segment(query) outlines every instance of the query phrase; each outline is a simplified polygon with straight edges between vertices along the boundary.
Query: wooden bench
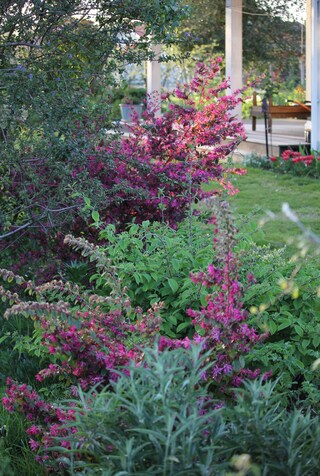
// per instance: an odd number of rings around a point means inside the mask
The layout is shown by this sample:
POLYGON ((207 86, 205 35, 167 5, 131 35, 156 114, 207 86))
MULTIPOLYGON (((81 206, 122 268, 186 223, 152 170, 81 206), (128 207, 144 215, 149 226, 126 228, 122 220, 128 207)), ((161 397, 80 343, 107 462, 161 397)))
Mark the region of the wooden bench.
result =
MULTIPOLYGON (((292 105, 280 105, 282 106, 273 105, 272 98, 269 98, 268 103, 268 111, 267 115, 268 125, 268 130, 271 134, 272 130, 272 118, 291 118, 308 119, 311 114, 311 107, 300 103, 292 105)), ((257 104, 257 94, 255 91, 253 94, 253 106, 251 111, 252 123, 252 130, 255 131, 257 118, 263 118, 264 114, 262 111, 262 106, 257 104)))

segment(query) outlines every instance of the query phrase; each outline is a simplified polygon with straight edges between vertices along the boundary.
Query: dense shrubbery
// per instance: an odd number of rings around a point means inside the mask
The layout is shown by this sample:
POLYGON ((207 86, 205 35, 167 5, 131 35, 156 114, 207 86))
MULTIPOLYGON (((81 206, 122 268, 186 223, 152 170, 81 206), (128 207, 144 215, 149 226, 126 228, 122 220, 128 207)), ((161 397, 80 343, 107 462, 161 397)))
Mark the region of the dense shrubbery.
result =
MULTIPOLYGON (((111 105, 108 97, 126 63, 139 63, 153 57, 150 47, 151 42, 170 44, 177 40, 177 25, 189 9, 178 0, 155 1, 137 0, 133 4, 95 0, 94 7, 88 9, 88 2, 80 0, 63 0, 49 4, 22 0, 17 4, 10 1, 2 4, 0 31, 1 49, 0 66, 1 88, 0 92, 1 108, 0 136, 1 146, 0 182, 2 191, 0 220, 1 234, 12 233, 23 233, 28 226, 49 229, 71 221, 79 204, 74 199, 74 192, 84 191, 95 200, 97 206, 105 201, 104 189, 97 180, 91 180, 85 166, 77 175, 72 175, 72 171, 79 168, 93 151, 111 124, 109 113, 111 105), (136 30, 143 26, 144 30, 138 39, 136 30)), ((112 159, 104 161, 106 167, 112 167, 112 159)))
MULTIPOLYGON (((140 223, 145 220, 162 221, 174 226, 183 219, 192 203, 203 199, 214 192, 204 192, 201 185, 210 181, 216 182, 219 189, 226 189, 230 194, 235 191, 227 177, 227 167, 220 164, 219 160, 235 148, 244 136, 244 126, 231 116, 231 111, 240 99, 223 93, 227 86, 227 82, 223 82, 219 86, 211 87, 211 82, 219 70, 219 59, 208 66, 199 63, 195 76, 189 85, 184 85, 174 91, 171 96, 181 99, 180 104, 171 104, 169 96, 165 98, 170 104, 170 110, 160 118, 154 117, 154 104, 146 111, 143 124, 133 124, 131 137, 103 138, 90 152, 84 151, 85 156, 79 164, 69 162, 66 171, 68 184, 82 176, 94 184, 95 194, 99 197, 103 191, 103 198, 98 204, 100 220, 103 224, 113 223, 119 231, 134 219, 140 223), (198 108, 192 95, 196 93, 200 98, 198 108), (205 145, 211 145, 210 149, 200 147, 205 145), (228 138, 228 143, 223 142, 228 138)), ((15 271, 22 273, 18 267, 24 263, 23 272, 27 272, 30 261, 38 260, 40 268, 46 268, 42 281, 52 277, 66 257, 66 249, 61 246, 61 231, 66 230, 89 237, 96 237, 92 229, 88 229, 86 221, 89 217, 89 207, 83 207, 84 199, 79 191, 73 195, 75 210, 80 207, 84 211, 70 223, 71 214, 55 239, 46 228, 35 232, 24 231, 27 235, 21 248, 23 253, 17 251, 15 271), (53 269, 44 265, 50 255, 53 269)), ((96 132, 91 130, 95 125, 78 123, 77 134, 84 134, 89 137, 96 132)), ((40 177, 30 177, 37 185, 50 170, 39 167, 31 173, 40 177)), ((86 203, 97 204, 97 197, 92 198, 92 190, 86 199, 86 203)), ((12 192, 19 189, 19 184, 15 182, 20 176, 12 181, 12 192)), ((55 194, 55 187, 49 188, 45 194, 46 200, 51 192, 55 194)), ((232 168, 231 173, 244 173, 241 169, 232 168)), ((60 181, 51 174, 51 181, 60 181)))
MULTIPOLYGON (((21 410, 30 422, 23 424, 31 440, 31 446, 38 454, 38 459, 49 466, 54 463, 48 447, 61 444, 55 437, 62 438, 63 447, 72 453, 61 454, 61 465, 84 465, 83 470, 89 472, 110 462, 110 468, 125 468, 127 463, 140 470, 144 463, 152 472, 162 458, 147 448, 156 441, 144 442, 132 437, 125 443, 120 433, 114 434, 109 416, 117 404, 117 392, 108 404, 105 417, 101 415, 106 389, 93 404, 93 411, 85 414, 61 407, 61 398, 72 393, 78 397, 89 390, 89 400, 109 382, 118 390, 127 380, 121 376, 118 385, 118 371, 136 361, 139 365, 130 377, 132 386, 141 369, 145 348, 157 340, 160 359, 175 359, 174 348, 183 347, 180 351, 190 358, 194 341, 202 344, 208 369, 202 368, 200 392, 207 392, 208 414, 213 411, 223 430, 231 438, 225 436, 215 460, 208 459, 202 442, 195 437, 194 460, 190 464, 194 475, 203 464, 213 465, 212 474, 222 474, 235 454, 246 453, 246 465, 259 465, 269 474, 279 474, 295 460, 288 456, 289 446, 285 426, 292 425, 292 432, 305 431, 309 436, 316 421, 297 413, 288 416, 284 409, 288 404, 311 405, 317 409, 317 374, 309 369, 317 354, 312 329, 318 326, 317 301, 314 279, 316 272, 310 266, 291 284, 292 266, 281 252, 257 247, 253 243, 240 253, 242 264, 232 253, 236 243, 236 231, 226 203, 216 199, 215 214, 210 226, 214 228, 214 246, 208 271, 194 273, 188 287, 193 311, 175 307, 176 299, 182 304, 187 278, 187 266, 177 266, 190 251, 188 262, 197 271, 208 264, 204 255, 209 247, 208 226, 201 217, 191 217, 175 231, 162 224, 132 225, 116 239, 113 228, 109 226, 101 234, 110 243, 100 247, 70 236, 65 239, 70 246, 79 248, 90 264, 93 288, 86 289, 74 283, 52 282, 38 287, 3 270, 2 275, 10 287, 23 286, 14 296, 5 285, 1 294, 11 305, 6 312, 7 322, 23 316, 33 318, 34 333, 24 337, 15 332, 16 351, 33 361, 33 367, 27 367, 29 372, 38 372, 36 380, 28 379, 39 391, 9 380, 4 401, 7 410, 21 410), (273 371, 278 380, 275 395, 266 406, 254 398, 257 405, 257 418, 265 411, 265 420, 255 420, 256 429, 246 430, 245 421, 251 421, 252 403, 242 400, 233 387, 242 384, 245 376, 254 377, 258 374, 257 366, 273 371), (95 408, 115 439, 119 438, 110 454, 101 450, 101 442, 84 443, 85 454, 79 449, 78 438, 85 439, 91 435, 87 425, 95 425, 95 408), (168 338, 167 328, 176 333, 176 323, 170 317, 174 310, 185 316, 186 328, 180 328, 180 335, 188 331, 189 338, 168 338), (252 324, 271 334, 262 344, 255 330, 247 325, 249 307, 254 305, 259 313, 250 315, 252 324), (222 416, 209 405, 210 397, 216 401, 215 406, 228 401, 222 416), (138 449, 144 450, 155 459, 135 460, 138 449), (270 445, 254 436, 271 430, 270 445), (271 447, 282 438, 281 451, 272 457, 271 447), (172 247, 186 248, 177 257, 168 250, 172 247), (145 313, 139 305, 145 291, 145 309, 152 303, 150 310, 145 313), (237 403, 234 410, 228 397, 237 395, 237 403), (130 452, 130 461, 121 456, 124 447, 130 452), (147 274, 153 279, 135 280, 135 276, 147 274), (308 299, 300 300, 296 293, 297 287, 308 299), (203 307, 196 299, 197 288, 202 296, 203 307), (170 269, 178 273, 173 278, 165 273, 170 269), (26 302, 25 292, 31 292, 32 301, 26 302), (161 322, 171 324, 169 328, 163 325, 160 333, 161 322), (88 389, 95 384, 94 394, 88 389), (165 261, 167 268, 159 271, 165 261), (300 340, 301 329, 306 335, 300 340), (240 442, 245 434, 246 444, 240 442), (310 342, 304 344, 309 334, 310 342), (137 262, 137 271, 132 264, 137 262), (164 297, 165 307, 160 302, 164 297)), ((307 456, 319 437, 314 433, 315 439, 307 437, 303 451, 307 456)), ((124 428, 136 428, 131 416, 120 416, 124 428)), ((146 383, 137 387, 150 396, 156 389, 146 383)), ((196 422, 201 435, 208 422, 205 416, 196 422)), ((186 423, 178 437, 186 438, 192 421, 186 423)), ((147 436, 149 432, 141 421, 142 428, 131 430, 147 436)), ((167 413, 169 419, 171 408, 168 402, 167 413)), ((259 391, 253 385, 249 393, 259 391)), ((129 395, 127 404, 134 405, 129 395)), ((164 437, 159 428, 159 439, 164 437)), ((101 435, 110 433, 103 429, 101 435)))
MULTIPOLYGON (((199 63, 193 80, 160 99, 167 102, 167 112, 159 119, 154 113, 155 103, 146 111, 143 123, 133 124, 130 137, 106 135, 109 118, 103 117, 97 99, 98 49, 93 57, 83 57, 70 40, 75 25, 54 26, 48 38, 45 27, 58 19, 30 3, 42 40, 39 57, 31 42, 20 65, 14 53, 6 87, 6 100, 13 98, 20 80, 26 85, 3 129, 6 159, 1 168, 6 219, 1 218, 7 245, 18 232, 26 233, 16 256, 9 247, 4 257, 14 270, 2 269, 0 336, 1 384, 5 386, 0 421, 0 455, 6 475, 23 473, 84 474, 248 475, 315 474, 319 466, 319 420, 311 415, 319 408, 317 371, 309 368, 319 356, 319 293, 316 287, 317 268, 308 263, 300 272, 281 252, 255 246, 249 239, 244 247, 224 197, 235 192, 227 174, 244 172, 220 163, 244 136, 244 128, 231 113, 240 98, 223 94, 229 83, 217 84, 220 59, 207 66, 199 63), (63 68, 68 67, 68 80, 78 78, 70 90, 70 102, 63 100, 67 89, 63 68), (45 78, 47 83, 31 103, 28 94, 45 78), (49 229, 59 224, 59 233, 49 234, 49 229), (53 106, 51 91, 62 108, 53 106), (266 382, 273 372, 276 382, 266 382), (296 404, 303 408, 300 413, 294 409, 296 404)), ((131 14, 147 25, 147 36, 152 30, 150 3, 139 0, 124 19, 114 17, 111 27, 132 32, 131 14)), ((105 25, 101 16, 101 32, 89 23, 76 26, 85 46, 92 34, 97 43, 105 25)), ((169 13, 176 6, 173 0, 157 6, 161 18, 154 32, 160 38, 169 13)), ((146 56, 149 37, 131 52, 130 39, 125 57, 140 60, 146 56)), ((285 162, 314 168, 315 163, 290 154, 285 162)), ((71 19, 78 2, 63 2, 65 16, 71 19)), ((111 51, 123 58, 115 36, 111 51)), ((105 58, 105 71, 115 71, 111 58, 105 58)))
POLYGON ((254 278, 249 289, 245 291, 244 302, 245 307, 251 310, 252 314, 251 320, 263 331, 267 331, 271 334, 262 346, 256 346, 248 359, 256 365, 264 369, 272 369, 274 377, 278 378, 278 389, 283 392, 283 399, 290 402, 310 404, 314 407, 319 407, 319 375, 311 370, 312 364, 319 356, 320 332, 320 301, 318 289, 319 264, 311 259, 305 259, 303 264, 292 261, 285 257, 285 250, 271 250, 267 247, 256 247, 252 245, 247 255, 243 255, 242 266, 243 271, 250 270, 254 278))
MULTIPOLYGON (((241 389, 235 390, 237 396, 235 404, 222 406, 203 383, 203 371, 211 371, 210 352, 203 354, 199 346, 191 346, 189 350, 181 349, 159 352, 157 348, 144 349, 143 365, 137 366, 133 364, 108 388, 103 389, 97 394, 96 388, 86 393, 80 391, 80 398, 66 401, 60 411, 60 415, 72 415, 72 421, 58 430, 57 425, 48 442, 51 447, 50 457, 45 464, 60 474, 64 470, 71 474, 80 473, 86 475, 103 473, 110 476, 116 474, 188 475, 263 474, 267 475, 300 474, 312 476, 317 473, 319 458, 319 418, 295 411, 287 412, 281 404, 274 383, 245 382, 241 389)), ((29 429, 32 445, 36 449, 41 426, 39 421, 29 429)), ((45 457, 44 453, 39 453, 38 459, 45 457)), ((24 388, 24 395, 30 391, 24 388)))
MULTIPOLYGON (((2 277, 23 287, 19 294, 2 288, 2 298, 8 301, 10 306, 3 315, 9 320, 15 315, 33 318, 34 324, 34 345, 27 339, 24 345, 21 340, 19 350, 29 352, 40 346, 44 347, 37 355, 47 360, 47 366, 38 372, 35 379, 48 385, 47 379, 53 379, 52 394, 60 388, 77 394, 77 384, 85 390, 94 385, 104 385, 116 379, 118 370, 129 365, 130 361, 139 363, 143 356, 143 348, 155 339, 160 330, 161 319, 159 312, 162 306, 161 302, 154 303, 147 312, 131 304, 127 290, 118 276, 117 268, 100 248, 84 240, 67 236, 66 240, 70 245, 81 249, 82 254, 95 264, 104 286, 105 296, 81 288, 77 285, 56 281, 38 286, 6 271, 2 271, 2 277), (32 301, 27 301, 24 296, 25 292, 31 293, 32 301)), ((203 371, 202 378, 209 383, 215 397, 224 400, 232 395, 232 386, 239 386, 244 378, 258 376, 259 370, 252 371, 245 367, 244 356, 260 338, 255 330, 247 325, 248 313, 242 309, 241 299, 242 291, 237 275, 238 264, 232 252, 235 231, 225 203, 221 203, 212 221, 215 226, 215 254, 214 263, 208 266, 208 271, 195 273, 190 277, 194 282, 207 288, 205 306, 198 305, 198 310, 185 310, 190 318, 191 335, 182 339, 171 339, 164 333, 158 341, 159 349, 182 347, 189 348, 192 340, 203 345, 204 349, 210 350, 210 372, 203 371)), ((10 379, 7 383, 6 395, 3 401, 8 411, 19 410, 35 425, 39 424, 41 428, 36 430, 37 442, 33 443, 34 448, 47 447, 56 433, 64 437, 64 430, 59 428, 73 415, 60 412, 59 407, 43 400, 36 392, 25 385, 18 385, 10 379)), ((169 279, 165 276, 161 276, 164 283, 169 279)), ((167 319, 170 323, 170 308, 167 319)), ((34 430, 28 429, 29 434, 34 430)))

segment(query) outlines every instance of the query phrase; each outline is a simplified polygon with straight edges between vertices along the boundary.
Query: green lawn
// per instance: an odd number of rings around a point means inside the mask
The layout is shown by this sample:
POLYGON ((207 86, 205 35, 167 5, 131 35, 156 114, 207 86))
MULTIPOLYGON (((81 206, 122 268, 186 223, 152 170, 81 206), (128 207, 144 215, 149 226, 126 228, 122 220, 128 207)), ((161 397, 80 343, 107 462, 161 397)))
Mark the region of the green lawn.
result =
POLYGON ((256 209, 257 213, 250 221, 264 231, 257 232, 253 235, 258 244, 265 244, 269 243, 274 247, 278 247, 287 243, 289 239, 298 235, 299 231, 295 225, 290 222, 283 216, 281 216, 281 208, 283 203, 287 202, 296 213, 304 224, 306 226, 319 235, 320 235, 320 181, 315 179, 304 177, 295 177, 287 175, 280 175, 273 172, 260 169, 248 168, 247 175, 237 177, 236 185, 240 192, 230 199, 233 209, 239 217, 241 223, 242 217, 246 216, 256 209), (277 218, 269 221, 261 228, 260 221, 267 216, 268 210, 278 215, 277 218))

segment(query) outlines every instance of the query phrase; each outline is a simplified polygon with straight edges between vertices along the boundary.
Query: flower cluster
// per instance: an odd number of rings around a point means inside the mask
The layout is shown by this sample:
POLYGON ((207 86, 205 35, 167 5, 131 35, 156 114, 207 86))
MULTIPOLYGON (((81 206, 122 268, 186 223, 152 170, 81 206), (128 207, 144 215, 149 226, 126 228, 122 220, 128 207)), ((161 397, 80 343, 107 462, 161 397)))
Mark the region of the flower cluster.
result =
MULTIPOLYGON (((234 225, 228 203, 224 201, 211 200, 210 204, 216 208, 215 214, 210 221, 216 226, 214 230, 214 245, 216 253, 216 262, 209 265, 206 272, 191 273, 190 277, 193 282, 209 289, 210 293, 206 296, 207 304, 199 310, 187 309, 187 315, 191 317, 195 330, 193 340, 198 343, 202 343, 204 350, 211 350, 211 358, 214 364, 211 371, 204 374, 204 379, 210 382, 211 387, 215 389, 215 396, 221 395, 221 399, 229 396, 231 387, 240 386, 244 378, 254 378, 259 375, 260 369, 252 370, 245 368, 244 355, 248 353, 258 341, 266 338, 267 334, 258 334, 256 330, 247 324, 249 313, 243 308, 241 300, 243 293, 243 289, 239 280, 239 263, 232 250, 236 241, 236 234, 237 230, 234 225)), ((168 347, 174 348, 181 347, 189 348, 190 344, 189 337, 182 340, 176 340, 160 337, 160 349, 168 347)), ((254 278, 251 273, 248 277, 248 284, 253 282, 254 278)), ((266 379, 269 374, 263 375, 266 379)))
POLYGON ((283 152, 280 157, 272 156, 270 158, 271 164, 273 169, 282 173, 289 173, 293 175, 305 175, 312 176, 316 178, 320 176, 319 170, 320 166, 319 163, 320 157, 316 155, 309 154, 305 155, 298 151, 294 151, 289 149, 283 152))
POLYGON ((248 317, 248 312, 242 308, 241 298, 242 294, 241 286, 234 274, 237 268, 235 257, 229 252, 223 265, 209 265, 207 272, 192 274, 191 278, 194 282, 211 289, 211 293, 207 295, 207 305, 202 307, 200 311, 190 309, 187 311, 197 331, 193 339, 198 342, 204 342, 204 348, 213 350, 212 357, 215 361, 211 375, 206 375, 206 379, 212 382, 223 393, 229 393, 230 387, 239 386, 244 378, 254 378, 260 373, 259 369, 252 371, 244 367, 244 361, 243 356, 250 351, 254 344, 264 337, 258 334, 254 328, 249 327, 246 321, 248 317))
MULTIPOLYGON (((77 432, 76 428, 72 426, 66 428, 65 425, 74 419, 74 414, 73 410, 64 410, 57 406, 46 402, 29 386, 25 384, 18 385, 11 378, 7 378, 6 396, 1 400, 5 408, 10 412, 18 411, 23 413, 28 421, 33 423, 25 432, 30 436, 29 443, 31 449, 36 452, 41 448, 48 448, 54 444, 53 438, 58 437, 62 438, 61 445, 66 448, 70 448, 70 444, 68 440, 68 435, 77 432)), ((51 455, 44 453, 36 456, 38 462, 46 464, 50 458, 55 457, 55 454, 51 455)))

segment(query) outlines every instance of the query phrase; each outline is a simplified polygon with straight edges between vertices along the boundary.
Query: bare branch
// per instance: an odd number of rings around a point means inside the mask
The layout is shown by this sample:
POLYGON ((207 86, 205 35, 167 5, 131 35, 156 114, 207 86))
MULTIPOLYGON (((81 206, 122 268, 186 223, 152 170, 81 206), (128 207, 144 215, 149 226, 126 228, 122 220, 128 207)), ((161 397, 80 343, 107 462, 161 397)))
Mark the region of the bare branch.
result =
POLYGON ((15 47, 24 46, 32 48, 37 48, 41 49, 42 47, 41 45, 34 43, 22 41, 18 42, 4 43, 0 44, 0 47, 15 47))
POLYGON ((1 235, 0 236, 0 240, 8 237, 13 235, 13 234, 17 233, 26 228, 32 224, 32 222, 28 222, 23 225, 22 225, 14 230, 11 231, 5 234, 1 235))
MULTIPOLYGON (((57 213, 77 208, 77 205, 71 205, 73 206, 69 206, 57 209, 52 209, 45 207, 41 208, 45 208, 43 213, 33 221, 29 221, 23 225, 22 225, 11 231, 2 235, 0 235, 0 240, 4 239, 17 233, 38 222, 40 226, 44 227, 41 223, 41 220, 51 213, 57 213)), ((50 219, 51 225, 53 228, 53 225, 51 221, 50 219)))

